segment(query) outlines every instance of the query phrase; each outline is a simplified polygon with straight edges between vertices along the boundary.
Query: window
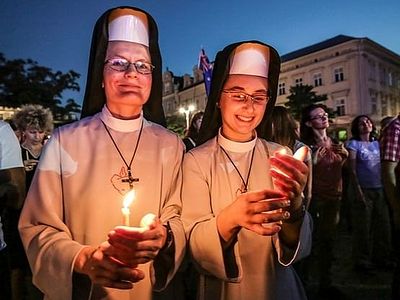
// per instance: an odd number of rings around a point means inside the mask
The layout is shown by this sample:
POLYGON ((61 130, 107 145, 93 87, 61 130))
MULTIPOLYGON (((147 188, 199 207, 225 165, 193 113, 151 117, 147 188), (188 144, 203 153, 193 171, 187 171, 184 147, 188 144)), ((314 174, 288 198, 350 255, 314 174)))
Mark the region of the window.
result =
POLYGON ((371 60, 369 60, 368 63, 369 64, 368 71, 368 78, 373 81, 377 80, 376 79, 375 72, 377 71, 375 71, 376 69, 375 62, 371 60))
POLYGON ((385 68, 383 67, 381 67, 380 70, 380 83, 384 86, 386 86, 387 83, 386 80, 387 73, 385 68))
POLYGON ((342 116, 345 115, 345 99, 341 98, 342 99, 337 99, 336 102, 336 111, 338 116, 342 116))
POLYGON ((341 67, 334 69, 335 82, 339 82, 344 80, 344 77, 343 68, 341 67))
POLYGON ((295 86, 302 86, 303 82, 302 78, 300 77, 298 78, 296 78, 295 81, 295 86))
POLYGON ((314 86, 317 87, 322 85, 322 77, 321 73, 315 73, 313 76, 314 82, 314 86))
POLYGON ((377 114, 377 100, 376 93, 372 92, 370 96, 371 98, 371 113, 373 114, 377 114))
POLYGON ((171 82, 164 82, 164 95, 168 95, 168 94, 172 93, 172 86, 171 82))
POLYGON ((392 72, 389 72, 388 75, 388 84, 389 86, 393 86, 393 76, 392 72))
POLYGON ((384 116, 388 115, 388 103, 387 98, 386 96, 382 96, 381 103, 381 110, 382 116, 384 116))
POLYGON ((283 82, 281 83, 279 83, 278 88, 278 94, 280 95, 284 95, 285 93, 285 83, 283 82))
POLYGON ((390 98, 390 103, 392 115, 396 115, 397 113, 396 104, 396 100, 392 95, 390 98))

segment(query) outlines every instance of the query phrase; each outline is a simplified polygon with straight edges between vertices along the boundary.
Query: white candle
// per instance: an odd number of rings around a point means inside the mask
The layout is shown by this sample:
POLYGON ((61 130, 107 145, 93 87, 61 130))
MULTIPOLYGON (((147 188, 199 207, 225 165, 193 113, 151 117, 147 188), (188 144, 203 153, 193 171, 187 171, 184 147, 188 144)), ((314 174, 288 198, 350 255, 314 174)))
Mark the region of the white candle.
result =
POLYGON ((143 217, 140 222, 140 227, 146 229, 144 230, 148 230, 150 227, 150 225, 154 223, 156 219, 156 217, 153 213, 149 213, 144 216, 143 217))
POLYGON ((130 226, 130 206, 136 196, 135 190, 133 189, 132 188, 124 197, 123 202, 123 206, 121 210, 122 211, 123 219, 123 225, 126 226, 130 226))

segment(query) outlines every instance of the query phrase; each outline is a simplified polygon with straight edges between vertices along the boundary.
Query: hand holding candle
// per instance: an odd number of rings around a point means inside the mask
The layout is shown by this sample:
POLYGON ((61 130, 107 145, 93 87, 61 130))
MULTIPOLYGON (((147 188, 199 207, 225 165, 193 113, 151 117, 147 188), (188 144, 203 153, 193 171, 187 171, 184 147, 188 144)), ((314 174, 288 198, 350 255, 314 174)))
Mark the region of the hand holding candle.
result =
POLYGON ((302 205, 302 193, 306 184, 309 170, 307 166, 303 161, 308 154, 308 147, 302 147, 292 156, 278 151, 270 158, 271 168, 271 175, 273 178, 275 187, 285 193, 291 202, 290 208, 290 212, 299 210, 302 205))
POLYGON ((142 218, 140 222, 140 227, 146 230, 150 229, 151 225, 156 221, 156 217, 153 213, 149 213, 142 217, 142 218))
POLYGON ((128 266, 135 267, 139 264, 146 263, 154 259, 162 247, 166 232, 164 227, 158 218, 154 214, 150 213, 143 217, 140 223, 140 227, 116 226, 108 235, 108 242, 110 246, 105 251, 106 254, 115 259, 128 266))

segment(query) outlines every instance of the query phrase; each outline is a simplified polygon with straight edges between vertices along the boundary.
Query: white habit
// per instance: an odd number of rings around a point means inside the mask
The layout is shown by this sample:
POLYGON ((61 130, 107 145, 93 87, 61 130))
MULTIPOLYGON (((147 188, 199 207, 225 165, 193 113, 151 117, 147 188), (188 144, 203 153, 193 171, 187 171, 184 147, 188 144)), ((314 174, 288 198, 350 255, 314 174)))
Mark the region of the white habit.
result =
POLYGON ((163 260, 161 251, 154 264, 148 263, 139 267, 145 272, 146 278, 140 282, 134 284, 133 290, 104 289, 96 286, 91 294, 97 299, 151 299, 151 288, 160 289, 172 278, 184 255, 185 239, 183 227, 179 217, 181 212, 180 194, 182 177, 181 166, 183 155, 183 145, 179 137, 160 126, 146 120, 142 117, 136 120, 122 120, 113 118, 107 109, 103 107, 103 111, 93 116, 55 130, 45 147, 22 212, 19 227, 20 231, 33 273, 33 281, 46 295, 46 299, 62 300, 82 297, 77 295, 76 290, 81 295, 88 295, 90 287, 81 282, 82 278, 73 276, 73 265, 78 252, 86 245, 96 246, 106 240, 108 232, 118 225, 123 225, 122 207, 123 195, 130 187, 127 181, 127 169, 106 131, 101 120, 106 124, 128 164, 134 151, 142 119, 144 124, 136 155, 132 164, 132 176, 140 180, 134 183, 136 198, 130 207, 130 226, 139 226, 140 219, 147 213, 155 213, 165 225, 169 221, 175 239, 175 257, 163 260), (154 277, 154 265, 161 266, 161 271, 154 277))
POLYGON ((311 226, 309 217, 307 213, 301 228, 299 242, 295 249, 290 249, 281 243, 278 234, 271 236, 262 236, 243 228, 238 233, 237 240, 231 249, 223 250, 216 224, 216 218, 222 210, 236 199, 238 188, 242 185, 240 177, 219 145, 220 143, 230 156, 246 181, 252 150, 255 146, 254 159, 249 181, 249 192, 266 188, 273 189, 272 179, 269 173, 270 169, 269 156, 282 146, 257 138, 247 143, 236 143, 225 139, 220 135, 211 139, 204 144, 190 151, 185 155, 183 171, 184 177, 182 194, 183 204, 182 219, 186 228, 189 248, 196 264, 201 269, 200 284, 200 299, 253 300, 283 299, 287 300, 296 299, 306 299, 302 285, 291 264, 295 261, 307 255, 311 248, 311 226))

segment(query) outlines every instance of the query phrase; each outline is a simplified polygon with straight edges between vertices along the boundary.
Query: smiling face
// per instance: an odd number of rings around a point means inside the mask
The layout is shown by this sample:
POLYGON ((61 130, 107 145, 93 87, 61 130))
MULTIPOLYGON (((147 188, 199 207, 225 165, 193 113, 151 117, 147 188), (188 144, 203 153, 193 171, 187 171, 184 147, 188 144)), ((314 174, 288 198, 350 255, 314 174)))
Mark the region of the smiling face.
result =
MULTIPOLYGON (((103 81, 107 104, 108 108, 113 115, 124 118, 129 118, 137 116, 141 113, 143 105, 148 101, 151 90, 152 82, 152 74, 141 74, 136 71, 135 66, 131 65, 126 71, 117 71, 112 69, 109 65, 105 64, 103 74, 103 81)), ((151 60, 148 48, 140 44, 129 42, 116 41, 109 42, 106 55, 106 61, 115 58, 123 58, 130 62, 144 62, 151 63, 151 60)))
POLYGON ((225 83, 221 94, 219 103, 222 117, 222 134, 227 138, 234 141, 244 142, 252 139, 255 128, 259 125, 264 115, 267 101, 263 103, 252 101, 249 96, 246 96, 247 101, 237 101, 231 96, 237 93, 245 93, 254 97, 262 97, 267 95, 268 87, 268 80, 264 77, 248 75, 229 75, 225 83))

